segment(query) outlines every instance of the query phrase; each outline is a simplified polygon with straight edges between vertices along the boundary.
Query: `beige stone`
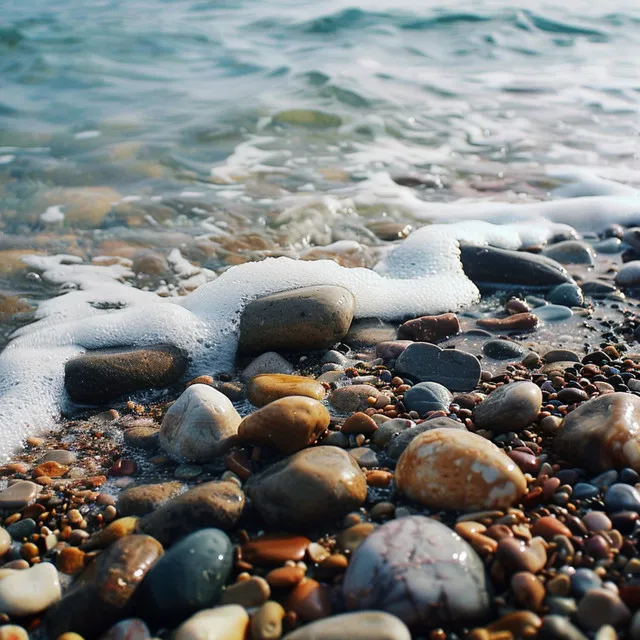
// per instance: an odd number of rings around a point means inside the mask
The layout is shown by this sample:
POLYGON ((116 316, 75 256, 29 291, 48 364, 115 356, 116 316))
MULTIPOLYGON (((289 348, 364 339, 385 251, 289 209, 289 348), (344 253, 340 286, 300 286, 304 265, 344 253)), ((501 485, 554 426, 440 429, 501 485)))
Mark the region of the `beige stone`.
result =
POLYGON ((239 605, 227 605, 210 609, 202 610, 190 618, 177 628, 173 635, 173 640, 244 640, 249 621, 249 616, 243 607, 239 605))

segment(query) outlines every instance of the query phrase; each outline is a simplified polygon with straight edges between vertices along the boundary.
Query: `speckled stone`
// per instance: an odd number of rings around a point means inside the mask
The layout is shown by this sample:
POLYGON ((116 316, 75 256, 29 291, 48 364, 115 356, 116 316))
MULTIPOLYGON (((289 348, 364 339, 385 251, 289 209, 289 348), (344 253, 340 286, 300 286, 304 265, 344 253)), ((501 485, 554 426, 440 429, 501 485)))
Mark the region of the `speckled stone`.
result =
POLYGON ((332 616, 323 620, 316 621, 302 627, 286 635, 284 640, 343 640, 347 639, 352 640, 411 640, 411 635, 406 625, 397 617, 387 613, 371 611, 363 611, 332 616))
POLYGON ((465 511, 506 508, 517 502, 526 491, 526 480, 517 465, 501 450, 488 440, 471 432, 455 429, 436 429, 422 434, 412 441, 399 459, 396 469, 395 480, 399 491, 410 499, 433 508, 442 509, 455 509, 465 511))
POLYGON ((632 467, 636 472, 640 472, 640 398, 628 393, 610 393, 585 402, 566 416, 556 437, 554 444, 559 454, 578 465, 596 473, 614 468, 632 467))
POLYGON ((247 484, 247 493, 264 519, 273 526, 308 528, 340 517, 363 504, 367 493, 366 478, 356 462, 348 453, 336 447, 316 446, 299 452, 270 466, 261 473, 251 477, 247 484))
POLYGON ((170 455, 181 460, 206 461, 223 454, 229 447, 233 438, 237 433, 241 418, 231 402, 224 394, 207 385, 195 384, 188 388, 168 410, 163 420, 159 437, 162 448, 170 455))
POLYGON ((412 516, 391 521, 381 526, 359 546, 347 568, 343 585, 343 593, 348 609, 376 609, 395 615, 411 627, 430 628, 451 622, 468 623, 484 617, 490 609, 491 597, 483 563, 469 544, 440 522, 421 516, 412 516))
POLYGON ((536 384, 528 381, 523 381, 504 385, 495 389, 479 404, 473 410, 473 421, 477 428, 490 430, 500 433, 512 431, 519 432, 531 424, 537 417, 541 409, 542 401, 542 392, 536 384))

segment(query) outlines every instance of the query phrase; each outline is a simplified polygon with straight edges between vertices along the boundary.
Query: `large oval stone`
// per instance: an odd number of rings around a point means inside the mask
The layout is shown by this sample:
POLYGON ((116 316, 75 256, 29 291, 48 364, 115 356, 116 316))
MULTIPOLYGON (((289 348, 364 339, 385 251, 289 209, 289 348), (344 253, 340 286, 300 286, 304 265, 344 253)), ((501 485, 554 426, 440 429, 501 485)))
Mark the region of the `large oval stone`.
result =
POLYGON ((408 446, 400 458, 396 467, 395 480, 399 491, 412 500, 433 508, 466 511, 508 508, 519 500, 526 490, 526 480, 517 465, 503 452, 491 442, 480 436, 467 431, 455 429, 434 429, 417 436, 408 446))
POLYGON ((317 349, 331 347, 345 336, 350 326, 355 309, 355 298, 351 292, 340 286, 324 285, 300 288, 259 298, 249 303, 243 311, 240 324, 239 350, 247 352, 286 349, 317 349))
POLYGON ((510 431, 517 432, 521 431, 531 424, 537 418, 542 406, 542 392, 536 384, 528 381, 521 381, 504 385, 495 389, 481 403, 476 405, 473 410, 473 420, 477 428, 489 430, 500 433, 505 433, 510 431))
POLYGON ((365 502, 367 491, 366 478, 356 462, 347 452, 332 446, 316 446, 299 452, 286 459, 272 465, 260 474, 251 477, 247 485, 247 493, 266 522, 274 526, 297 528, 308 528, 340 518, 350 511, 358 508, 365 502))
POLYGON ((391 521, 376 529, 358 548, 349 564, 344 578, 343 589, 346 604, 349 609, 381 610, 396 616, 413 628, 426 629, 453 622, 462 624, 481 619, 490 611, 491 597, 483 563, 471 546, 445 525, 430 518, 419 516, 412 516, 391 521))
POLYGON ((243 606, 232 604, 209 609, 205 609, 195 614, 176 629, 172 635, 173 640, 245 640, 247 629, 249 625, 249 615, 243 606))
POLYGON ((396 617, 387 613, 372 611, 365 611, 337 615, 313 622, 298 629, 286 635, 284 640, 343 640, 347 639, 352 640, 411 640, 411 635, 405 624, 396 617))
POLYGON ((46 609, 61 598, 61 586, 58 571, 51 563, 43 563, 35 565, 28 569, 18 571, 0 580, 0 611, 11 616, 20 617, 36 614, 46 609))
POLYGON ((233 550, 231 542, 225 533, 217 529, 208 528, 193 533, 178 542, 153 567, 140 587, 139 602, 144 618, 155 626, 173 627, 199 610, 213 606, 218 603, 224 586, 233 566, 233 550))
POLYGON ((254 406, 261 407, 280 398, 291 396, 305 396, 319 401, 324 399, 326 392, 324 386, 311 378, 301 376, 282 374, 261 374, 250 379, 246 386, 247 397, 254 406))
POLYGON ((233 438, 237 433, 241 418, 231 402, 224 394, 205 384, 194 384, 188 388, 168 410, 163 420, 159 436, 162 448, 173 457, 184 460, 207 461, 224 453, 229 447, 233 438))
POLYGON ((272 402, 244 418, 240 424, 238 431, 238 436, 242 441, 251 443, 271 446, 286 454, 291 454, 312 444, 328 428, 330 421, 330 416, 325 406, 317 400, 308 397, 298 396, 289 396, 272 402))
POLYGON ((396 362, 396 371, 420 382, 436 382, 444 386, 451 391, 468 391, 473 390, 480 380, 481 368, 478 359, 471 354, 455 349, 443 349, 428 343, 415 343, 410 345, 401 353, 396 362))
POLYGON ((163 555, 163 548, 158 541, 147 535, 129 535, 117 541, 99 555, 95 561, 85 570, 62 599, 47 612, 46 623, 49 637, 56 638, 63 633, 72 631, 84 637, 98 637, 118 621, 128 616, 133 605, 133 595, 151 567, 163 555))
POLYGON ((561 456, 595 473, 614 468, 630 467, 640 473, 640 397, 627 393, 616 392, 603 395, 583 403, 565 417, 554 442, 556 449, 561 456))
POLYGON ((65 366, 65 387, 73 401, 85 404, 101 404, 126 394, 145 389, 164 388, 178 381, 186 370, 187 360, 177 348, 167 345, 138 349, 100 350, 88 352, 68 361, 65 366))
POLYGON ((166 545, 194 531, 207 527, 219 528, 228 531, 234 527, 242 514, 245 502, 244 493, 236 483, 228 481, 215 481, 202 484, 170 500, 155 511, 144 517, 140 523, 140 529, 166 545))

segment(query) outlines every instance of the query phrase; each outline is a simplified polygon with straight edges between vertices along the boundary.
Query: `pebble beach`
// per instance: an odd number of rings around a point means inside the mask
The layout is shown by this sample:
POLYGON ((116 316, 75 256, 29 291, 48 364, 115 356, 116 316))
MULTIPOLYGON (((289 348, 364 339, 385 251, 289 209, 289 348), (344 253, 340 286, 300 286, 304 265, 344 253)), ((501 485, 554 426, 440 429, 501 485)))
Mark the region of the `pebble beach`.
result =
POLYGON ((606 9, 578 0, 569 7, 482 1, 423 6, 411 0, 372 0, 371 6, 244 0, 235 4, 147 0, 90 4, 66 0, 50 6, 9 2, 0 24, 0 640, 640 640, 640 185, 637 6, 618 0, 606 9))

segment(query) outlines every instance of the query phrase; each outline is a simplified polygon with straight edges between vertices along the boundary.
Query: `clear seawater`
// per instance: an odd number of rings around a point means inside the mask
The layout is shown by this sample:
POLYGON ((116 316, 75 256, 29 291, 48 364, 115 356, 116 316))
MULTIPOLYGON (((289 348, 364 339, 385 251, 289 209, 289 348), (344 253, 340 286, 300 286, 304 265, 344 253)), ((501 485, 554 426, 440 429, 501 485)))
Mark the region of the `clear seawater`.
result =
MULTIPOLYGON (((16 252, 32 249, 44 254, 71 253, 87 261, 109 255, 130 259, 145 248, 164 254, 177 246, 191 262, 218 271, 234 263, 340 239, 372 240, 358 225, 376 218, 411 222, 410 213, 370 202, 366 209, 320 207, 289 213, 296 198, 313 194, 338 195, 372 177, 390 175, 426 200, 449 201, 461 198, 543 198, 559 181, 548 172, 588 169, 601 176, 637 186, 640 166, 640 4, 631 0, 555 2, 372 0, 367 2, 287 0, 2 0, 0 10, 0 296, 18 294, 29 302, 58 293, 15 264, 16 252)), ((0 344, 18 320, 0 310, 0 344)))

